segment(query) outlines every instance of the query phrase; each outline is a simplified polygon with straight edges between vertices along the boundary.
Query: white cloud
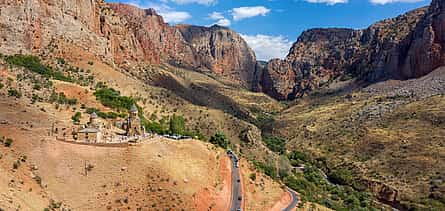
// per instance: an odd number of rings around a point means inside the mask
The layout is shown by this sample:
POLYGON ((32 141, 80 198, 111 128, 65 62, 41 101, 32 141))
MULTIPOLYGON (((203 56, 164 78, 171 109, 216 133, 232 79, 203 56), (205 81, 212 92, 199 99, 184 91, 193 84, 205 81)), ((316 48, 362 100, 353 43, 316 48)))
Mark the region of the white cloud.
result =
POLYGON ((176 11, 159 11, 159 14, 164 18, 165 22, 170 23, 179 23, 183 22, 188 19, 192 17, 188 12, 176 11))
POLYGON ((378 4, 382 5, 390 3, 411 3, 420 2, 424 0, 369 0, 370 2, 374 4, 378 4))
POLYGON ((213 20, 217 21, 211 25, 217 24, 218 25, 227 27, 231 25, 231 21, 229 19, 225 18, 223 14, 219 12, 211 12, 213 13, 209 14, 208 18, 212 20, 213 20))
POLYGON ((219 20, 214 24, 216 24, 222 26, 223 26, 227 27, 231 25, 231 21, 228 19, 224 18, 219 20))
POLYGON ((232 15, 234 20, 236 21, 257 16, 266 16, 271 10, 263 6, 257 6, 253 7, 241 7, 232 9, 232 15))
POLYGON ((272 36, 259 34, 255 35, 247 35, 241 34, 241 35, 255 52, 258 59, 259 60, 267 61, 274 58, 284 58, 287 54, 292 44, 288 39, 283 36, 272 36))
POLYGON ((217 20, 222 19, 224 18, 223 14, 219 12, 211 12, 213 13, 209 14, 209 18, 213 20, 217 20))
POLYGON ((340 3, 348 3, 348 0, 304 0, 311 3, 325 3, 329 5, 332 5, 340 3))
POLYGON ((164 19, 165 22, 174 24, 183 22, 192 17, 189 12, 182 11, 178 11, 174 9, 163 3, 158 3, 148 2, 140 0, 132 0, 125 3, 136 6, 143 9, 152 8, 156 10, 164 19))
POLYGON ((170 1, 178 4, 187 4, 194 3, 204 5, 213 5, 217 3, 217 0, 162 0, 162 2, 166 2, 170 1))

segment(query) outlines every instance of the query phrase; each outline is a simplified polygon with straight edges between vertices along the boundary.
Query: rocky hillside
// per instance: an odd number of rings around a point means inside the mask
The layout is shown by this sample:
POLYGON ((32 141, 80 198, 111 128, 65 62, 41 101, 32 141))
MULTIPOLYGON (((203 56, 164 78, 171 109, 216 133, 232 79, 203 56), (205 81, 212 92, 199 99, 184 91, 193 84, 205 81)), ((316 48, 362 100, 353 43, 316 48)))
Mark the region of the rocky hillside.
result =
POLYGON ((132 6, 121 4, 107 4, 103 0, 83 1, 82 2, 71 0, 62 1, 18 0, 1 1, 0 25, 2 25, 0 32, 0 54, 38 54, 42 55, 67 58, 71 60, 86 59, 98 59, 128 70, 139 70, 147 65, 170 64, 191 69, 208 70, 227 76, 245 87, 249 87, 250 78, 255 69, 255 55, 240 36, 229 29, 218 27, 200 27, 182 26, 176 27, 166 24, 161 16, 151 9, 144 10, 132 6))
POLYGON ((424 16, 428 9, 426 8, 420 8, 395 18, 384 20, 375 24, 364 30, 342 29, 337 28, 321 29, 313 29, 303 32, 302 34, 292 47, 287 57, 283 60, 271 60, 259 73, 261 90, 270 95, 278 99, 283 100, 291 99, 302 96, 315 89, 326 84, 339 77, 344 80, 354 77, 373 81, 379 79, 387 77, 393 73, 385 71, 386 67, 391 59, 398 55, 398 48, 411 34, 415 29, 419 22, 424 16))

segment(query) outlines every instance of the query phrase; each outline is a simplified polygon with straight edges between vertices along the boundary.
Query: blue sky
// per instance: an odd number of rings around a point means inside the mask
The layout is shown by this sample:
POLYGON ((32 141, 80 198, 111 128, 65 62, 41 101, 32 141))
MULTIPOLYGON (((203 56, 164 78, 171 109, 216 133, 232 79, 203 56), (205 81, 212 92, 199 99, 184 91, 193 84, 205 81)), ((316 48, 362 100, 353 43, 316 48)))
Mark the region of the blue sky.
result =
POLYGON ((271 58, 281 58, 285 56, 292 44, 304 30, 317 27, 331 27, 364 28, 379 20, 394 17, 413 9, 428 5, 432 0, 106 0, 110 2, 119 2, 132 4, 144 8, 154 8, 171 24, 183 23, 208 26, 216 23, 227 26, 241 34, 255 51, 259 60, 267 60, 271 58))

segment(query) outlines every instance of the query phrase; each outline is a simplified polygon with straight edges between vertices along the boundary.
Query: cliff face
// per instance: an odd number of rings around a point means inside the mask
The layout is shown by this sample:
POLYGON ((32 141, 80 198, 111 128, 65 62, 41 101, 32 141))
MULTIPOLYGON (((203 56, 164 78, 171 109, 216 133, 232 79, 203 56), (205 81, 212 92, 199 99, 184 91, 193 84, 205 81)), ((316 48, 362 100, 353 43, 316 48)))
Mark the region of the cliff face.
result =
POLYGON ((256 62, 256 58, 255 54, 240 35, 225 27, 218 26, 204 27, 185 25, 178 25, 176 27, 181 33, 185 40, 192 46, 197 58, 202 66, 217 73, 228 77, 234 80, 243 82, 243 84, 251 86, 255 70, 256 62))
POLYGON ((36 0, 25 0, 21 1, 13 0, 4 0, 0 2, 0 52, 5 54, 24 53, 39 53, 50 49, 55 55, 74 54, 79 50, 85 51, 90 55, 94 55, 106 57, 111 57, 107 41, 100 32, 100 24, 101 10, 105 6, 103 2, 99 1, 85 1, 67 0, 63 1, 53 0, 42 1, 36 0), (76 48, 64 48, 76 45, 76 48))
POLYGON ((399 53, 388 65, 387 67, 395 77, 403 79, 420 77, 429 73, 439 67, 445 65, 445 1, 441 0, 433 0, 427 13, 410 35, 407 38, 398 49, 399 53))
POLYGON ((0 0, 0 53, 7 54, 37 54, 67 58, 72 60, 96 58, 129 70, 136 70, 140 67, 149 64, 157 65, 166 63, 182 67, 194 69, 206 69, 229 77, 245 87, 249 87, 255 70, 255 56, 252 51, 238 34, 226 28, 216 27, 170 26, 152 9, 146 10, 123 4, 108 4, 100 0, 65 0, 61 1, 51 0, 0 0))
POLYGON ((399 52, 398 47, 410 34, 415 28, 417 24, 422 18, 427 10, 426 8, 421 8, 395 18, 382 21, 375 24, 364 30, 341 29, 337 28, 323 29, 312 29, 304 32, 293 45, 287 57, 283 60, 272 60, 262 69, 259 84, 260 89, 271 96, 281 100, 286 100, 302 96, 338 77, 357 77, 371 81, 387 77, 393 73, 386 69, 392 58, 396 58, 399 52))

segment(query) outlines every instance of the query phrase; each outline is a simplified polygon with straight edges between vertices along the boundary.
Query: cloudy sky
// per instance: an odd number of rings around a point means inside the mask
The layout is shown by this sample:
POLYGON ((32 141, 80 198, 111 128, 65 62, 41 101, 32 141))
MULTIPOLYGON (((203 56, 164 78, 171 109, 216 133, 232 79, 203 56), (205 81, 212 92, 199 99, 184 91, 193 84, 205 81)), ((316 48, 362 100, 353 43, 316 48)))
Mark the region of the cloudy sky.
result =
POLYGON ((208 26, 215 24, 229 27, 241 34, 255 51, 259 60, 268 60, 272 58, 283 58, 287 53, 291 45, 305 29, 317 27, 333 27, 364 28, 381 19, 390 18, 419 7, 428 5, 431 0, 106 0, 110 2, 119 2, 132 4, 144 8, 154 8, 171 24, 183 23, 208 26))

